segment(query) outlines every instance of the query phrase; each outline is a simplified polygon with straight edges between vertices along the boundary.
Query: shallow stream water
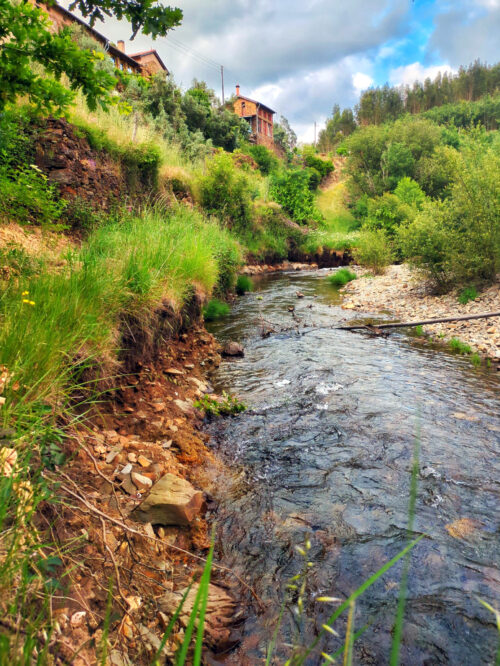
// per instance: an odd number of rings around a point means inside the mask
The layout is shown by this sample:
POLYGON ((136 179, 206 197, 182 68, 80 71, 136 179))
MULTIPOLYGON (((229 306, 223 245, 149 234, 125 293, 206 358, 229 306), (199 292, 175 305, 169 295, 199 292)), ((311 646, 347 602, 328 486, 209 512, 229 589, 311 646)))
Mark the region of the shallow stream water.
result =
MULTIPOLYGON (((386 338, 329 329, 276 333, 264 339, 259 335, 261 317, 278 328, 294 324, 289 305, 303 324, 330 326, 361 315, 340 309, 340 294, 324 280, 325 271, 268 275, 256 282, 255 291, 240 298, 227 318, 212 325, 211 330, 220 340, 237 340, 245 346, 245 358, 223 362, 212 379, 217 390, 235 393, 249 406, 246 413, 211 423, 212 444, 230 464, 231 473, 219 482, 218 511, 219 559, 246 579, 266 605, 264 611, 251 612, 244 625, 241 647, 227 661, 234 664, 261 664, 284 599, 286 603, 276 662, 282 664, 290 653, 286 643, 309 644, 335 605, 314 601, 319 594, 345 598, 406 545, 412 458, 418 439, 420 450, 417 506, 414 532, 428 535, 412 550, 401 660, 403 664, 494 664, 498 636, 492 615, 479 603, 478 597, 498 606, 500 586, 499 560, 500 436, 500 373, 474 368, 469 360, 420 343, 404 333, 393 333, 386 338), (302 570, 303 558, 296 549, 309 536, 312 544, 304 615, 298 621, 294 613, 296 599, 285 589, 290 578, 302 570)), ((388 659, 402 567, 399 563, 367 590, 356 604, 355 631, 369 624, 354 646, 354 664, 386 664, 388 659)), ((343 644, 345 616, 334 625, 341 638, 330 637, 321 647, 330 653, 343 644)), ((319 653, 313 654, 307 664, 323 663, 319 653)))

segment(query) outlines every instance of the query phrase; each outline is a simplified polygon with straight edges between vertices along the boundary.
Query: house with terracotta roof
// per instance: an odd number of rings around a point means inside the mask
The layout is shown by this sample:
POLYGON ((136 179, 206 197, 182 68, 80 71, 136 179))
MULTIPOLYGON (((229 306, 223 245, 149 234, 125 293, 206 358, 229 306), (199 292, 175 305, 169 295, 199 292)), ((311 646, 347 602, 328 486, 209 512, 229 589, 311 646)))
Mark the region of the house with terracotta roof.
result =
POLYGON ((125 53, 125 45, 123 41, 118 41, 117 46, 110 42, 107 38, 92 27, 87 24, 81 19, 62 6, 54 2, 50 4, 42 2, 36 2, 36 5, 46 11, 56 31, 68 26, 75 24, 82 26, 86 32, 102 46, 112 59, 116 68, 128 73, 135 73, 147 77, 162 71, 168 73, 167 69, 157 52, 153 49, 139 53, 129 55, 125 53))
POLYGON ((233 105, 234 112, 249 123, 251 129, 250 142, 266 146, 272 149, 274 148, 273 130, 273 118, 275 111, 260 102, 244 96, 240 94, 240 86, 236 85, 236 98, 233 105))

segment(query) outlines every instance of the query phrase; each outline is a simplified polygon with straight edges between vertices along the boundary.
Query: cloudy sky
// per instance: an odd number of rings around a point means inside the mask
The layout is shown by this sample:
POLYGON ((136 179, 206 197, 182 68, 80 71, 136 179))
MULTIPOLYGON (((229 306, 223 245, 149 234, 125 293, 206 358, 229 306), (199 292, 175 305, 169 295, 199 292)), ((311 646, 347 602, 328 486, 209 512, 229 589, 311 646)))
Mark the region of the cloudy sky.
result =
MULTIPOLYGON (((240 84, 242 94, 259 100, 287 117, 303 141, 312 141, 314 122, 321 128, 336 102, 342 107, 355 105, 361 91, 372 85, 409 83, 444 70, 453 71, 477 58, 490 63, 500 60, 500 0, 177 0, 184 13, 183 25, 155 42, 139 35, 133 42, 126 41, 126 52, 130 53, 155 47, 179 84, 188 88, 194 77, 205 80, 220 93, 220 64, 224 65, 226 96, 232 93, 236 84, 240 84)), ((130 37, 130 30, 124 22, 109 21, 95 27, 114 41, 130 37)))

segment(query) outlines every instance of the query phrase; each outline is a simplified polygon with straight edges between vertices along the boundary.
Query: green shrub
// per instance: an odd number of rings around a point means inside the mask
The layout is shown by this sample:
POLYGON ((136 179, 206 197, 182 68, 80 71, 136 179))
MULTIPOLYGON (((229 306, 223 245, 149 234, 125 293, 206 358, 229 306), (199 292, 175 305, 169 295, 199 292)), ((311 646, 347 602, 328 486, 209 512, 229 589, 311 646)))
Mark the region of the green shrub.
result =
POLYGON ((96 209, 91 203, 79 197, 76 197, 68 202, 64 211, 64 220, 67 225, 73 229, 89 233, 109 221, 109 215, 100 209, 96 209))
POLYGON ((321 215, 315 206, 314 194, 309 190, 309 176, 306 170, 291 170, 279 175, 272 177, 270 185, 270 194, 283 208, 283 210, 299 223, 306 223, 313 220, 320 221, 321 215))
POLYGON ((253 283, 250 277, 246 275, 241 275, 237 277, 236 288, 236 293, 239 295, 243 295, 247 292, 253 291, 253 283))
POLYGON ((463 289, 459 295, 458 300, 460 304, 464 305, 471 301, 475 300, 477 297, 477 291, 475 287, 467 287, 463 289))
POLYGON ((380 196, 366 200, 367 212, 364 226, 370 229, 375 230, 379 229, 384 231, 392 239, 395 235, 399 227, 403 222, 413 219, 416 213, 416 208, 404 203, 394 194, 386 192, 380 196))
POLYGON ((307 167, 305 170, 308 175, 309 179, 309 183, 308 185, 310 190, 313 191, 317 190, 321 182, 322 177, 319 171, 313 167, 307 167))
POLYGON ((213 157, 207 164, 206 174, 200 179, 200 187, 201 205, 208 214, 218 216, 223 222, 237 229, 243 228, 252 220, 251 201, 251 187, 250 182, 246 176, 235 168, 230 155, 220 152, 213 157))
POLYGON ((279 165, 279 161, 274 153, 263 145, 250 145, 247 152, 253 157, 257 164, 261 173, 264 175, 268 175, 273 172, 276 171, 279 165))
POLYGON ((196 408, 204 410, 206 415, 214 416, 239 414, 247 409, 246 405, 233 396, 224 391, 220 400, 218 400, 207 395, 204 396, 193 404, 196 408))
POLYGON ((414 180, 408 177, 404 177, 399 181, 397 186, 394 191, 395 195, 402 203, 420 208, 425 199, 425 194, 418 183, 414 180))
POLYGON ((445 290, 455 285, 491 282, 500 270, 500 180, 498 176, 500 169, 500 140, 496 140, 489 146, 478 136, 472 135, 464 140, 462 151, 453 155, 454 172, 449 197, 444 201, 427 201, 411 223, 402 226, 398 235, 401 251, 415 266, 422 269, 440 290, 445 290))
POLYGON ((359 264, 368 268, 375 274, 381 274, 392 261, 392 251, 386 234, 382 229, 374 230, 363 229, 359 234, 356 242, 356 246, 353 249, 354 258, 359 264))
POLYGON ((212 321, 216 320, 225 316, 230 313, 230 308, 228 304, 221 301, 217 299, 212 299, 203 309, 203 314, 205 321, 212 321))
POLYGON ((468 355, 472 353, 471 347, 457 338, 452 338, 449 342, 449 346, 451 350, 459 354, 464 355, 468 355))
POLYGON ((46 228, 65 228, 58 222, 66 206, 66 202, 60 198, 56 187, 50 183, 47 177, 34 165, 27 165, 19 168, 0 167, 0 220, 17 222, 21 224, 35 223, 46 228))
POLYGON ((334 164, 330 161, 324 160, 314 154, 314 152, 310 150, 304 149, 304 163, 306 167, 313 168, 320 174, 320 178, 322 179, 329 175, 334 169, 334 164))
POLYGON ((328 276, 327 279, 333 286, 337 287, 341 287, 353 280, 358 276, 354 273, 345 268, 343 268, 328 276))
POLYGON ((417 325, 415 328, 415 334, 420 337, 423 337, 424 335, 424 330, 422 325, 417 325))

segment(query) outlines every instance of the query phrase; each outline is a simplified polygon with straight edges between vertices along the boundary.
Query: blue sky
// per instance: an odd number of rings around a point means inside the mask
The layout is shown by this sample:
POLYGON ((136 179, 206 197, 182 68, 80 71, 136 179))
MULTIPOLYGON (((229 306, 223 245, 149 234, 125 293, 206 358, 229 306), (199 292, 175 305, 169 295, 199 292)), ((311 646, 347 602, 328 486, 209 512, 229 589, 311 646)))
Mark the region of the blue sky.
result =
MULTIPOLYGON (((178 0, 184 12, 183 24, 166 38, 154 42, 140 35, 131 43, 126 41, 127 53, 155 47, 179 84, 187 88, 194 77, 205 80, 220 94, 219 64, 224 64, 226 96, 240 83, 242 94, 256 98, 287 117, 303 141, 311 141, 315 120, 322 127, 335 103, 345 106, 355 105, 361 91, 372 85, 409 83, 444 70, 454 71, 478 58, 491 64, 500 60, 500 0, 361 0, 178 0)), ((114 20, 95 26, 114 41, 127 38, 131 32, 125 25, 114 20)))

